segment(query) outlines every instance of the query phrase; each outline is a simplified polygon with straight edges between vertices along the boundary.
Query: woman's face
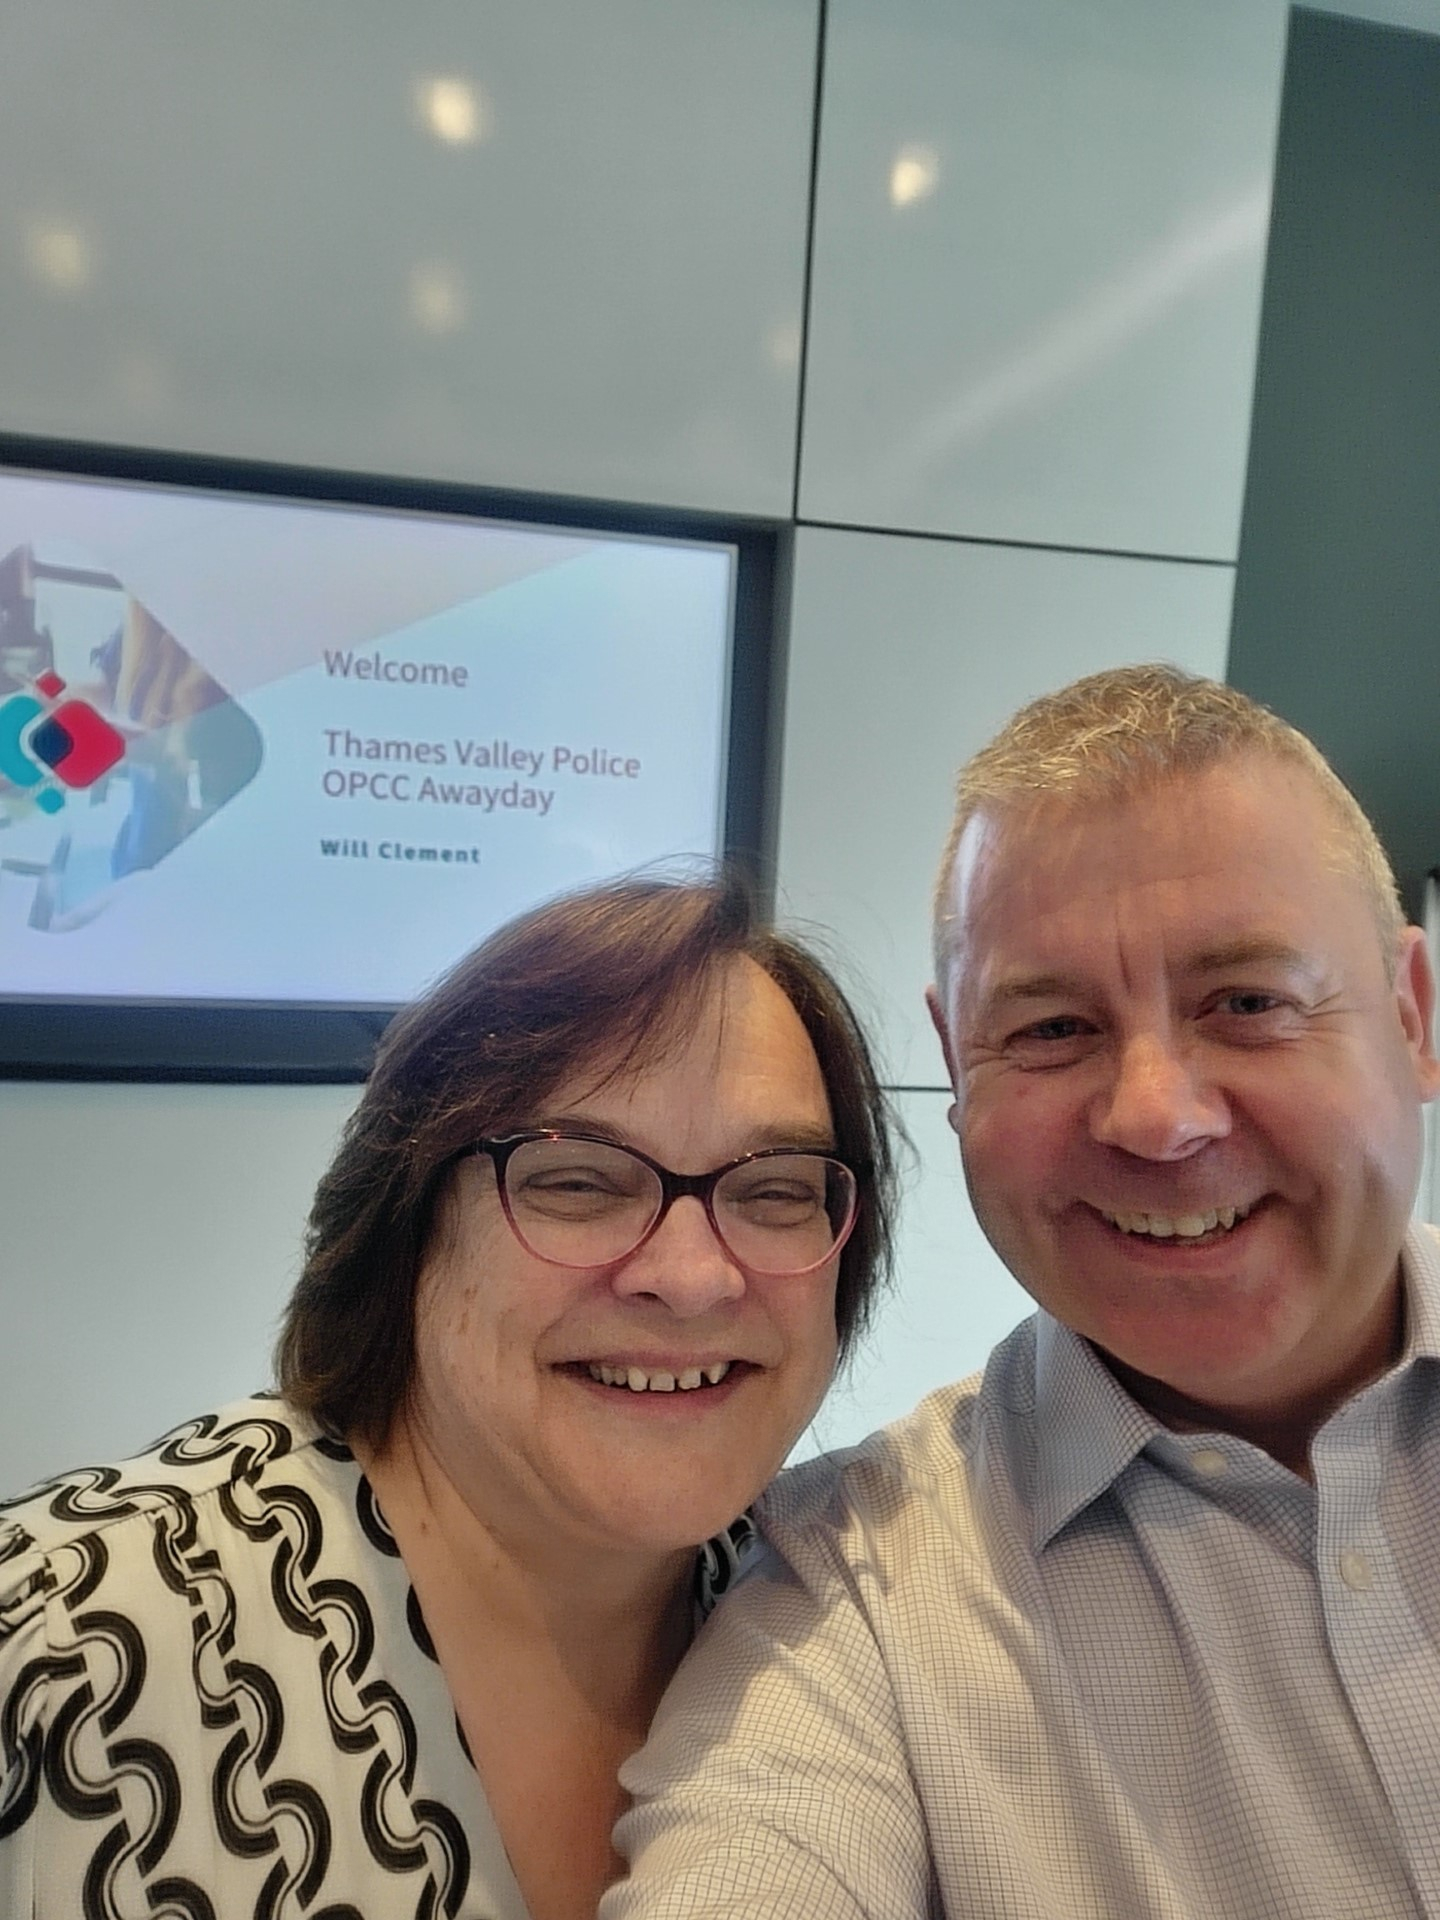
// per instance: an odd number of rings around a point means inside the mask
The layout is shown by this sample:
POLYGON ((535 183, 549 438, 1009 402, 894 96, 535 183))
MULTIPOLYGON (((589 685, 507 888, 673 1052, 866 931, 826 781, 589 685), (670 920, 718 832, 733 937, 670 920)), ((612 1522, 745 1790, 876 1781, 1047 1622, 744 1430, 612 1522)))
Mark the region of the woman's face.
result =
MULTIPOLYGON (((645 1245, 623 1261, 591 1270, 558 1267, 526 1251, 506 1224, 488 1155, 459 1162, 452 1201, 441 1217, 417 1293, 416 1372, 403 1420, 486 1525, 512 1539, 529 1534, 554 1544, 664 1553, 699 1543, 743 1510, 772 1476, 820 1403, 836 1358, 834 1299, 839 1256, 800 1276, 758 1275, 744 1270, 718 1241, 698 1198, 680 1198, 645 1245), (704 1385, 659 1390, 699 1369, 704 1385)), ((595 1074, 562 1086, 525 1124, 596 1132, 638 1149, 680 1173, 704 1173, 758 1147, 834 1145, 830 1106, 814 1050, 789 1000, 755 962, 737 957, 700 1006, 682 1044, 640 1075, 595 1085, 595 1074)))

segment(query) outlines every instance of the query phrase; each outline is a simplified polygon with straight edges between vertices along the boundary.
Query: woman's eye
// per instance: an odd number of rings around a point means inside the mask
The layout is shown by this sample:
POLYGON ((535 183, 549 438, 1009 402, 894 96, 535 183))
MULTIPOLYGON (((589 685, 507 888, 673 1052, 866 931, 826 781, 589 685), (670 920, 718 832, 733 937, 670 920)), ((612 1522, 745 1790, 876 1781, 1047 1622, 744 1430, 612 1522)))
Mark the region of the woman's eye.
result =
POLYGON ((824 1192, 800 1183, 769 1180, 731 1191, 723 1195, 723 1203, 727 1209, 757 1224, 776 1226, 792 1225, 815 1218, 824 1207, 824 1192))
POLYGON ((510 1200, 521 1212, 552 1219, 589 1220, 636 1204, 637 1182, 627 1182, 608 1170, 580 1165, 529 1173, 520 1181, 510 1184, 510 1200))
POLYGON ((525 1183, 528 1189, 535 1191, 559 1192, 568 1191, 583 1192, 601 1189, 610 1184, 594 1171, 570 1170, 563 1173, 553 1173, 540 1176, 530 1176, 525 1183))
POLYGON ((823 1204, 823 1192, 797 1183, 773 1182, 756 1185, 738 1196, 743 1203, 763 1204, 767 1203, 802 1206, 823 1204))

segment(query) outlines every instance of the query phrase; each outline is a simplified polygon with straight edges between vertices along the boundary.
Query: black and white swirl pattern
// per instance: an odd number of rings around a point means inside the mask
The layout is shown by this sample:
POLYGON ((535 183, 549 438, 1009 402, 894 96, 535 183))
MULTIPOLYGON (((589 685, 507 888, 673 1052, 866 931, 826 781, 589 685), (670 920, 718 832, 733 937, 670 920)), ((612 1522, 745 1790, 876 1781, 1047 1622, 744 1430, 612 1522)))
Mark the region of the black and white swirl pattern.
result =
POLYGON ((261 1398, 188 1423, 124 1466, 77 1471, 0 1506, 0 1913, 76 1916, 76 1920, 232 1920, 387 1920, 387 1916, 523 1920, 523 1909, 479 1785, 457 1736, 453 1709, 389 1531, 349 1450, 322 1439, 274 1400, 261 1398))
MULTIPOLYGON (((407 1920, 525 1920, 524 1910, 393 1536, 354 1457, 266 1395, 187 1422, 123 1465, 77 1470, 0 1505, 0 1920, 33 1913, 48 1920, 407 1920)), ((697 1556, 696 1612, 706 1613, 758 1551, 754 1525, 745 1515, 697 1556)))

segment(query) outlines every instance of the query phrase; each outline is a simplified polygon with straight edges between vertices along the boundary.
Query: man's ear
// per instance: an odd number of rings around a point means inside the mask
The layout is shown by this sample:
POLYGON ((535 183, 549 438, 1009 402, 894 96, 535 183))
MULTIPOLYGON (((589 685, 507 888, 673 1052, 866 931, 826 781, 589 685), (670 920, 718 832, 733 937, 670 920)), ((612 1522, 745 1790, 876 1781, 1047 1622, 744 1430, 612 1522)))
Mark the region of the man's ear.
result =
POLYGON ((956 1069, 956 1062, 946 1016, 936 986, 932 984, 926 988, 925 998, 930 1017, 939 1039, 951 1087, 958 1089, 959 1084, 956 1069))
POLYGON ((1404 928, 1399 942, 1394 990, 1403 1031, 1415 1065, 1420 1098, 1427 1101, 1440 1094, 1440 1064, 1436 1057, 1433 1028, 1436 993, 1435 981, 1425 933, 1418 926, 1404 928))

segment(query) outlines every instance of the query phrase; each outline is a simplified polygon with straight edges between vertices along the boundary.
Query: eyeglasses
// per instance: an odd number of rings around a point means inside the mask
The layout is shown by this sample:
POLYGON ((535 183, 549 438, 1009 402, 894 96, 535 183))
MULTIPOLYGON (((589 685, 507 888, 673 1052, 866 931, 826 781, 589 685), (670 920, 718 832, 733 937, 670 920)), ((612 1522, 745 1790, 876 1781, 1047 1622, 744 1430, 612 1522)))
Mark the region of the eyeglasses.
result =
POLYGON ((494 1164, 502 1207, 511 1230, 527 1251, 552 1264, 575 1268, 599 1267, 629 1258, 655 1233, 677 1198, 698 1197, 718 1239, 740 1265, 757 1274, 799 1276, 815 1270, 840 1251, 852 1231, 858 1207, 855 1172, 831 1155, 779 1147, 752 1152, 702 1175, 680 1175, 636 1150, 590 1136, 535 1129, 477 1143, 468 1152, 488 1155, 494 1164))

